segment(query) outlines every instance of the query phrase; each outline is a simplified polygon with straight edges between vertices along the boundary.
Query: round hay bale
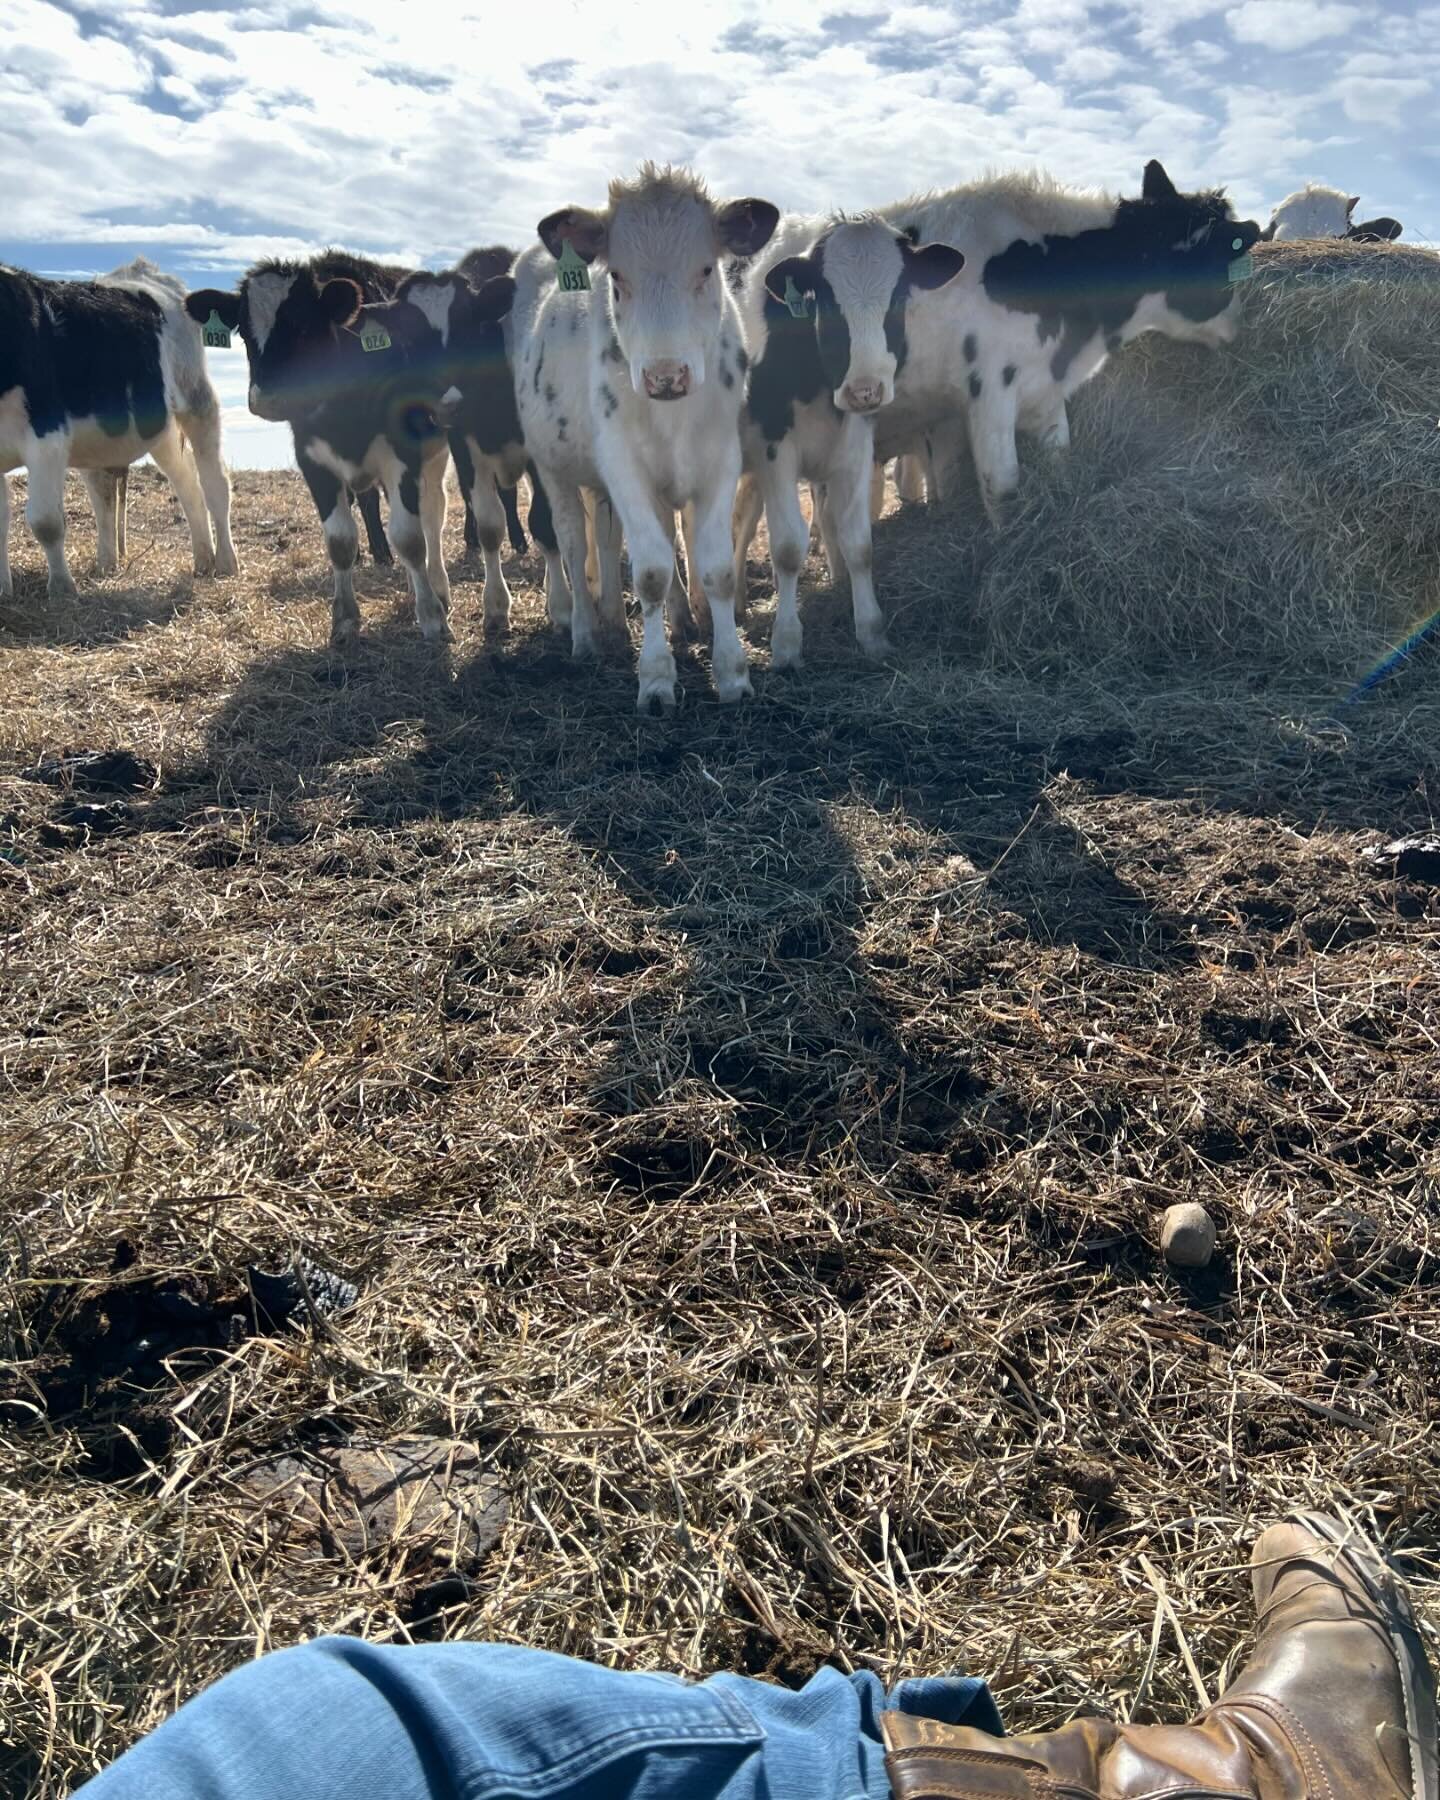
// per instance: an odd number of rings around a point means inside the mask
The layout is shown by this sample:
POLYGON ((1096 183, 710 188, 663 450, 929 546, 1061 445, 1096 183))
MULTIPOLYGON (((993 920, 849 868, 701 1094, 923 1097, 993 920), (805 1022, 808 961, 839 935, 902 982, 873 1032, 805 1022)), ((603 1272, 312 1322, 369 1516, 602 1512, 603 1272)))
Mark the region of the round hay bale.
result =
POLYGON ((1440 255, 1413 246, 1336 241, 1259 245, 1235 342, 1217 351, 1149 336, 1120 353, 1071 401, 1072 450, 1051 458, 1022 438, 1022 489, 1013 522, 999 535, 988 526, 974 493, 915 531, 913 513, 886 531, 882 572, 890 589, 935 590, 942 572, 961 614, 974 614, 993 659, 1033 666, 1038 658, 1225 659, 1359 673, 1440 604, 1440 255))

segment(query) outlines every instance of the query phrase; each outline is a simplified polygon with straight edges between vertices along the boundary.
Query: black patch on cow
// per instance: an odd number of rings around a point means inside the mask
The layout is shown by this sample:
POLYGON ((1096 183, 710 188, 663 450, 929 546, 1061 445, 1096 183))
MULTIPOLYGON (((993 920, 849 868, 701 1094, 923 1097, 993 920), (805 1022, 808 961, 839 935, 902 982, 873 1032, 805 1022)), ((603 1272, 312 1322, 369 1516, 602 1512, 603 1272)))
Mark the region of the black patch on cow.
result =
POLYGON ((748 370, 750 365, 749 353, 741 346, 736 353, 736 360, 739 371, 743 376, 748 370))
POLYGON ((538 395, 544 364, 544 349, 542 345, 537 356, 532 383, 532 391, 538 395))
POLYGON ((420 497, 418 475, 408 468, 402 475, 399 484, 399 496, 402 506, 412 514, 418 514, 420 497))
POLYGON ((968 380, 969 395, 973 399, 978 399, 982 391, 982 379, 978 372, 971 371, 968 380))
POLYGON ((1013 364, 1006 364, 1002 371, 1002 379, 1004 386, 1008 387, 1013 384, 1017 373, 1017 366, 1013 364))
POLYGON ((159 356, 164 313, 151 296, 96 282, 49 280, 0 265, 0 392, 20 388, 33 432, 44 437, 77 419, 95 418, 106 436, 117 437, 133 432, 149 441, 162 431, 168 418, 159 356))
POLYGON ((777 446, 775 442, 769 442, 766 447, 766 456, 768 461, 773 462, 777 459, 777 446))
POLYGON ((978 342, 975 333, 968 333, 964 336, 962 347, 964 358, 967 363, 975 363, 978 353, 978 342))
POLYGON ((624 354, 617 337, 612 334, 609 339, 602 353, 604 359, 618 365, 624 362, 624 354))
POLYGON ((1019 240, 987 261, 982 278, 987 297, 1011 310, 1035 313, 1042 340, 1060 338, 1051 371, 1067 370, 1082 347, 1100 331, 1108 339, 1121 331, 1146 295, 1159 292, 1174 311, 1197 323, 1214 318, 1228 306, 1234 290, 1228 280, 1229 263, 1253 247, 1261 232, 1256 222, 1236 220, 1228 201, 1218 192, 1182 194, 1173 192, 1119 201, 1111 223, 1068 236, 1050 234, 1037 243, 1019 240))
POLYGON ((727 363, 723 362, 720 365, 720 377, 722 385, 727 389, 733 389, 735 382, 735 376, 730 367, 727 363))
POLYGON ((619 405, 618 399, 613 390, 607 382, 600 382, 599 391, 605 410, 606 418, 613 416, 619 405))
MULTIPOLYGON (((827 390, 817 339, 817 324, 809 314, 796 318, 783 301, 776 300, 767 290, 764 299, 766 342, 751 375, 748 400, 750 415, 767 441, 767 455, 774 461, 774 444, 785 437, 793 427, 795 405, 811 402, 827 390)), ((848 331, 846 337, 848 363, 848 331)))
POLYGON ((1106 350, 1112 354, 1118 353, 1123 347, 1124 341, 1121 333, 1109 333, 1106 339, 1106 350))
POLYGON ((535 464, 532 460, 527 466, 532 495, 529 516, 530 532, 545 550, 554 553, 558 551, 558 539, 554 528, 552 511, 549 499, 535 464))
POLYGON ((544 399, 547 406, 553 407, 558 399, 557 389, 553 383, 547 382, 544 389, 544 399))

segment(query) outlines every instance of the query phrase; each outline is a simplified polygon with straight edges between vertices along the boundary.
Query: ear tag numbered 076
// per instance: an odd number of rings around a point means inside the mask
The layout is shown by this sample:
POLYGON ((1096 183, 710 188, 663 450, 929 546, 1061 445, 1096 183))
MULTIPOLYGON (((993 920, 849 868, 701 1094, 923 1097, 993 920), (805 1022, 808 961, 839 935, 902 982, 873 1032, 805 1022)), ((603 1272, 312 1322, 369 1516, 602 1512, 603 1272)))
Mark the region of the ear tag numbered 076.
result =
POLYGON ((392 339, 383 325, 372 323, 361 332, 360 339, 362 350, 366 352, 379 352, 392 348, 392 339))
MULTIPOLYGON (((1227 276, 1229 283, 1234 284, 1250 278, 1255 272, 1255 262, 1253 256, 1247 253, 1238 256, 1228 265, 1227 276)), ((1241 251, 1244 240, 1235 237, 1232 241, 1232 250, 1241 251)))
POLYGON ((226 348, 231 347, 231 332, 213 308, 202 329, 203 344, 207 347, 226 348))
POLYGON ((793 277, 787 275, 784 296, 784 303, 792 317, 799 319, 807 316, 808 308, 808 296, 801 293, 795 285, 793 277))
POLYGON ((558 262, 558 281, 561 291, 569 293, 590 291, 591 285, 588 268, 571 241, 566 239, 558 262))

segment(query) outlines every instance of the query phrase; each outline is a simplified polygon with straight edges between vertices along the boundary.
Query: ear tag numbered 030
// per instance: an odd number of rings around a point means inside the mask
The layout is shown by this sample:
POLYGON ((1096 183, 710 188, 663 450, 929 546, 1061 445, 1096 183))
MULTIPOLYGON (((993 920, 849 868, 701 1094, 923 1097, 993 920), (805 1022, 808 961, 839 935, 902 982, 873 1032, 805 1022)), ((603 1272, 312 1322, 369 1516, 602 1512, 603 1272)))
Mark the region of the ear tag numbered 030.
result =
POLYGON ((202 335, 203 343, 206 347, 227 348, 231 346, 231 332, 213 308, 208 319, 202 327, 202 335))
POLYGON ((807 316, 808 308, 808 296, 801 293, 795 285, 793 277, 787 275, 784 296, 784 303, 792 317, 799 319, 807 316))
POLYGON ((590 291, 591 285, 587 266, 576 250, 572 242, 566 239, 558 262, 558 281, 561 291, 569 293, 590 291))
MULTIPOLYGON (((1255 272, 1255 262, 1253 256, 1247 253, 1236 257, 1228 266, 1227 277, 1229 283, 1234 284, 1252 277, 1255 272)), ((1232 239, 1232 249, 1238 251, 1242 249, 1243 239, 1232 239)))
POLYGON ((361 332, 360 339, 362 350, 366 352, 379 352, 392 348, 392 339, 383 325, 372 323, 361 332))

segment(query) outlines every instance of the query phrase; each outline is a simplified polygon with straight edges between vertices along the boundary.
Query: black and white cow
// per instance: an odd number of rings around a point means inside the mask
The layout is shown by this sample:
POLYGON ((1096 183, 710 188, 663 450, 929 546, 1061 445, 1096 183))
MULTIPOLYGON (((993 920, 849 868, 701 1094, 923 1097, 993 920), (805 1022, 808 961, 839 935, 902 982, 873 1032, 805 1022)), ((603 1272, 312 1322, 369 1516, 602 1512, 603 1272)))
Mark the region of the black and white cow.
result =
MULTIPOLYGON (((470 250, 457 266, 458 271, 478 290, 490 279, 510 272, 520 252, 505 246, 491 246, 470 250)), ((461 492, 465 500, 464 542, 468 556, 482 549, 482 538, 470 495, 473 477, 462 458, 468 458, 463 432, 451 431, 451 448, 461 492)), ((525 556, 529 546, 519 511, 517 485, 503 483, 497 476, 496 485, 503 508, 508 540, 515 555, 525 556)))
POLYGON ((746 275, 740 303, 751 364, 741 432, 746 474, 737 511, 735 574, 737 594, 743 593, 747 552, 763 505, 777 590, 777 610, 772 636, 772 667, 793 667, 801 661, 802 631, 798 609, 798 581, 809 538, 797 491, 801 479, 824 487, 830 545, 850 575, 857 640, 866 654, 879 659, 890 651, 872 582, 871 495, 876 421, 893 399, 907 363, 912 314, 938 300, 938 293, 964 268, 965 255, 947 243, 916 247, 905 234, 876 217, 822 219, 788 218, 746 275))
POLYGON ((99 281, 54 281, 0 265, 0 594, 12 593, 8 555, 9 487, 3 472, 24 466, 28 475, 27 519, 47 558, 50 597, 75 595, 65 555, 64 483, 69 466, 95 477, 88 483, 97 516, 98 562, 102 573, 113 573, 117 559, 118 472, 148 452, 169 478, 190 527, 196 574, 232 575, 238 569, 229 525, 230 487, 221 457, 220 407, 206 370, 201 332, 186 315, 180 284, 141 260, 99 281))
POLYGON ((577 656, 596 650, 596 621, 587 581, 583 489, 609 498, 628 544, 643 624, 638 691, 639 709, 675 707, 676 665, 665 631, 665 604, 674 577, 674 514, 694 507, 693 558, 708 601, 713 631, 712 673, 718 697, 732 702, 751 692, 748 662, 736 628, 731 519, 741 463, 739 417, 744 394, 743 339, 738 306, 721 273, 727 255, 755 255, 768 241, 780 216, 773 204, 750 198, 717 203, 690 171, 646 164, 635 179, 612 181, 604 212, 569 206, 540 221, 540 245, 518 263, 514 331, 517 395, 526 442, 548 491, 574 599, 572 641, 577 656))
MULTIPOLYGON (((421 633, 434 641, 448 637, 449 584, 442 551, 448 445, 438 416, 464 346, 508 311, 515 286, 508 276, 497 278, 478 295, 461 276, 403 275, 395 298, 369 303, 354 275, 331 275, 319 260, 316 264, 260 265, 233 295, 209 290, 190 298, 193 316, 212 309, 243 338, 250 359, 252 411, 291 423, 297 461, 323 524, 334 576, 331 641, 340 648, 354 642, 361 624, 352 575, 358 547, 350 497, 382 486, 389 500, 391 536, 409 578, 421 633)), ((382 280, 395 272, 382 266, 382 280)))
MULTIPOLYGON (((228 330, 241 334, 249 362, 249 407, 255 415, 271 422, 291 422, 294 411, 304 404, 317 358, 324 363, 332 325, 315 303, 315 294, 331 279, 355 282, 367 304, 392 299, 411 269, 331 248, 306 261, 266 260, 254 265, 243 278, 237 291, 206 289, 195 292, 187 303, 192 318, 204 324, 213 313, 228 330)), ((394 559, 381 519, 378 489, 370 488, 357 497, 371 555, 377 564, 391 565, 394 559)))
POLYGON ((884 459, 930 445, 938 488, 944 493, 966 428, 987 508, 997 522, 1018 483, 1017 426, 1033 431, 1048 448, 1061 449, 1070 442, 1065 400, 1114 352, 1146 331, 1212 346, 1230 342, 1237 327, 1236 282, 1249 272, 1249 253, 1261 235, 1257 222, 1237 220, 1223 192, 1178 192, 1159 161, 1147 164, 1140 197, 1129 199, 1067 188, 1041 174, 1024 171, 882 207, 879 214, 915 241, 952 243, 966 252, 966 268, 920 316, 909 334, 909 357, 894 400, 877 423, 877 454, 884 459))
POLYGON ((1262 234, 1262 241, 1281 241, 1341 238, 1364 243, 1388 242, 1398 238, 1403 230, 1401 223, 1387 216, 1355 223, 1353 214, 1360 197, 1348 195, 1342 190, 1311 183, 1287 196, 1274 210, 1271 220, 1262 234))

